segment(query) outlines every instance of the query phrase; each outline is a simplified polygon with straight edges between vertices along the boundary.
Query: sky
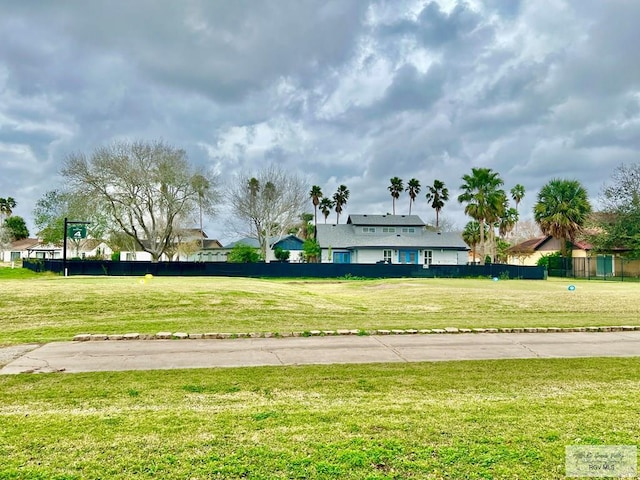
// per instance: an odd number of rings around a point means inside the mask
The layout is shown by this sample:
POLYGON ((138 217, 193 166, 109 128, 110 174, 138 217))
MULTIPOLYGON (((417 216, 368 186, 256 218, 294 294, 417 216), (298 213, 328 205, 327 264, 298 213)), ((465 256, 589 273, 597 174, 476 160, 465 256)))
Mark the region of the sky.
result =
MULTIPOLYGON (((0 0, 0 197, 13 197, 19 203, 13 214, 24 216, 33 236, 33 205, 46 191, 65 187, 60 173, 65 157, 119 140, 164 141, 187 152, 192 164, 216 170, 224 187, 240 172, 255 172, 272 163, 298 174, 330 196, 344 183, 352 193, 339 221, 344 222, 349 214, 382 214, 392 212, 389 178, 418 179, 424 187, 411 212, 430 222, 436 217, 425 198, 426 187, 438 179, 445 183, 451 196, 440 215, 460 230, 469 219, 457 200, 463 176, 477 166, 498 171, 507 191, 520 182, 527 192, 519 207, 521 219, 530 219, 538 190, 552 178, 578 179, 585 186, 595 206, 603 184, 617 166, 640 161, 640 62, 638 58, 640 2, 633 0, 471 0, 467 2, 396 0, 83 0, 29 1, 0 0)), ((204 225, 209 237, 228 243, 235 239, 223 204, 218 215, 204 225)), ((406 193, 397 201, 396 214, 408 214, 409 198, 406 193)))

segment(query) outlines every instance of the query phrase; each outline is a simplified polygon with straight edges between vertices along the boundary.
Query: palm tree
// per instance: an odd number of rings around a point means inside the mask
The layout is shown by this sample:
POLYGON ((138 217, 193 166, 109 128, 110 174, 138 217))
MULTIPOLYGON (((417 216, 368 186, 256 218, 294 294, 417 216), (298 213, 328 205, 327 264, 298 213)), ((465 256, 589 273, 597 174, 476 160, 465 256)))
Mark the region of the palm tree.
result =
MULTIPOLYGON (((320 186, 314 185, 311 189, 309 194, 311 199, 314 206, 314 228, 317 228, 317 212, 318 206, 323 195, 322 191, 320 186)), ((315 232, 314 235, 315 237, 315 232)))
POLYGON ((444 206, 445 202, 449 200, 449 194, 448 190, 443 182, 435 178, 433 185, 428 187, 428 191, 426 196, 427 201, 432 202, 431 207, 435 209, 436 215, 436 231, 439 227, 439 213, 444 206))
POLYGON ((464 192, 458 196, 459 203, 468 203, 465 207, 465 213, 475 220, 479 222, 480 226, 481 265, 485 265, 485 229, 487 225, 494 222, 501 216, 504 206, 505 192, 498 187, 503 186, 503 182, 498 173, 489 168, 472 168, 472 173, 463 176, 464 184, 459 187, 464 192))
POLYGON ((393 215, 395 215, 395 201, 399 198, 400 194, 404 189, 403 180, 398 177, 394 177, 390 179, 390 184, 388 188, 390 192, 392 197, 393 207, 393 215))
POLYGON ((417 196, 421 190, 421 186, 419 180, 415 178, 413 178, 408 182, 406 190, 408 193, 410 198, 409 215, 411 215, 412 205, 414 203, 417 196))
POLYGON ((569 239, 573 243, 577 235, 581 232, 587 217, 591 212, 591 208, 586 189, 577 180, 552 179, 538 192, 537 202, 534 208, 534 219, 544 234, 552 236, 561 240, 561 247, 562 257, 566 256, 566 243, 569 239))
MULTIPOLYGON (((512 200, 514 200, 516 213, 518 213, 519 204, 525 195, 525 190, 524 186, 520 184, 516 184, 510 191, 512 200)), ((517 229, 518 225, 516 220, 515 228, 516 230, 516 236, 517 234, 517 229)))
POLYGON ((512 230, 517 223, 519 215, 517 209, 513 208, 505 208, 502 215, 499 220, 498 225, 498 229, 500 237, 503 238, 512 230))
POLYGON ((334 206, 335 205, 333 200, 332 199, 327 197, 323 197, 320 201, 319 206, 320 209, 323 214, 324 218, 324 223, 326 224, 327 219, 332 210, 334 206))
POLYGON ((333 194, 334 205, 337 216, 336 223, 339 224, 339 217, 342 212, 344 206, 347 202, 349 197, 350 192, 345 185, 339 185, 337 192, 333 194))
POLYGON ((466 224, 464 229, 462 233, 462 238, 465 243, 471 248, 473 263, 475 263, 476 253, 476 246, 480 243, 481 239, 480 228, 480 224, 476 221, 471 221, 466 224))
POLYGON ((13 208, 15 208, 17 204, 13 197, 10 197, 5 198, 0 198, 0 215, 7 218, 11 216, 13 212, 13 208))

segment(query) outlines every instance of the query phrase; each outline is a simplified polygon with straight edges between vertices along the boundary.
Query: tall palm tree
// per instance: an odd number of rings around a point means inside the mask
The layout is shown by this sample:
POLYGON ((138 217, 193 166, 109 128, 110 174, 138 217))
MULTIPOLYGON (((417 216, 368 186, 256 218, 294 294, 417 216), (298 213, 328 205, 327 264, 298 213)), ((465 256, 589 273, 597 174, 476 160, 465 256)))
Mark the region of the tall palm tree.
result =
POLYGON ((327 219, 332 210, 334 206, 334 202, 331 198, 325 197, 324 197, 320 200, 319 207, 320 209, 323 214, 324 218, 324 223, 326 224, 327 219))
POLYGON ((406 190, 408 193, 410 198, 409 211, 409 215, 411 215, 412 205, 414 203, 417 196, 421 190, 421 186, 419 180, 415 178, 413 178, 408 182, 406 190))
POLYGON ((512 207, 510 208, 505 208, 502 215, 499 220, 498 225, 498 229, 500 237, 503 238, 512 230, 517 223, 519 215, 517 210, 512 207))
POLYGON ((476 253, 476 246, 480 243, 481 239, 480 228, 480 224, 476 221, 471 221, 466 224, 464 229, 462 233, 462 239, 471 249, 473 262, 475 263, 476 253))
MULTIPOLYGON (((514 200, 516 213, 518 213, 519 204, 525 195, 525 188, 522 184, 517 184, 510 190, 511 198, 514 200)), ((518 225, 516 220, 515 228, 516 230, 516 236, 517 234, 517 229, 518 225)))
POLYGON ((534 219, 544 234, 552 236, 561 240, 561 248, 562 256, 566 256, 566 244, 568 240, 573 243, 577 235, 581 232, 587 217, 591 212, 591 207, 586 189, 578 181, 555 178, 544 185, 538 194, 536 204, 534 208, 534 219))
POLYGON ((320 186, 313 185, 311 189, 309 194, 311 199, 314 206, 314 228, 317 228, 317 212, 318 206, 323 195, 322 191, 320 186))
POLYGON ((388 188, 390 192, 392 197, 393 209, 393 215, 395 215, 395 202, 399 197, 401 193, 404 189, 403 180, 398 177, 394 177, 390 179, 390 184, 388 188))
POLYGON ((339 217, 343 210, 344 204, 345 206, 347 202, 349 197, 350 192, 345 185, 339 185, 337 192, 333 194, 334 206, 337 215, 336 220, 336 224, 340 223, 339 222, 339 217))
POLYGON ((459 203, 466 203, 465 209, 465 213, 480 223, 480 235, 481 265, 485 265, 485 229, 487 225, 496 221, 500 216, 504 207, 505 192, 500 187, 504 184, 498 173, 489 168, 472 168, 472 174, 465 174, 462 178, 465 183, 459 187, 464 192, 458 196, 459 203))
POLYGON ((428 187, 428 191, 426 195, 427 202, 431 202, 431 207, 435 209, 436 215, 436 230, 440 229, 439 228, 439 213, 444 206, 445 202, 449 200, 449 194, 448 190, 443 182, 435 178, 433 185, 428 187))

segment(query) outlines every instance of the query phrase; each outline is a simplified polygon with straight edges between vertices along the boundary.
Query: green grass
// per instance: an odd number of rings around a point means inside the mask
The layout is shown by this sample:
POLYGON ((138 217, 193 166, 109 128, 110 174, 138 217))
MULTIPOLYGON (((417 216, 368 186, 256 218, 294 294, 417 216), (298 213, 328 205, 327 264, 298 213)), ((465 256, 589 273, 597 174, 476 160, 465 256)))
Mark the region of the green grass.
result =
POLYGON ((0 376, 0 479, 219 478, 292 479, 564 479, 564 445, 599 444, 637 444, 640 428, 640 362, 636 359, 575 359, 567 360, 515 360, 472 362, 224 369, 81 374, 0 376))
POLYGON ((69 339, 78 333, 129 333, 154 334, 161 331, 185 331, 189 333, 226 332, 277 332, 340 329, 385 329, 457 327, 461 328, 579 326, 637 324, 640 317, 640 284, 596 281, 554 280, 541 281, 470 279, 411 279, 342 281, 336 280, 276 280, 210 277, 181 278, 158 277, 145 281, 140 277, 63 277, 52 275, 38 275, 20 270, 0 269, 0 345, 69 339), (566 290, 570 282, 578 286, 574 292, 566 290))

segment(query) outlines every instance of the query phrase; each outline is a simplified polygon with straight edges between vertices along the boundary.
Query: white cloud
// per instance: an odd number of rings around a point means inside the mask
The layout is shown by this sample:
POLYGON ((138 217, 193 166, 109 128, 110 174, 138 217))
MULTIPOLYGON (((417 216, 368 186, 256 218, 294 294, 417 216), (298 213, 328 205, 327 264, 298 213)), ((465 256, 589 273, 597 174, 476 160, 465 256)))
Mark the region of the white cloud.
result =
MULTIPOLYGON (((346 212, 384 213, 392 208, 387 186, 389 177, 419 178, 424 186, 438 177, 448 185, 453 198, 445 207, 446 215, 461 227, 467 221, 454 197, 462 175, 478 164, 489 166, 502 174, 507 186, 523 182, 529 193, 521 209, 529 211, 538 188, 553 176, 570 175, 584 182, 594 198, 602 182, 619 162, 636 162, 640 151, 640 72, 635 43, 640 4, 623 0, 573 2, 550 0, 529 1, 311 0, 209 2, 204 0, 139 2, 97 0, 90 2, 0 2, 0 186, 0 196, 14 195, 25 217, 41 193, 58 185, 57 173, 65 156, 72 151, 87 151, 118 138, 162 139, 187 150, 195 164, 211 167, 227 179, 240 169, 256 170, 268 162, 278 162, 305 175, 329 193, 343 182, 352 191, 346 212)), ((414 211, 427 219, 434 215, 421 194, 414 211)), ((222 235, 220 218, 209 225, 211 235, 222 235)))

